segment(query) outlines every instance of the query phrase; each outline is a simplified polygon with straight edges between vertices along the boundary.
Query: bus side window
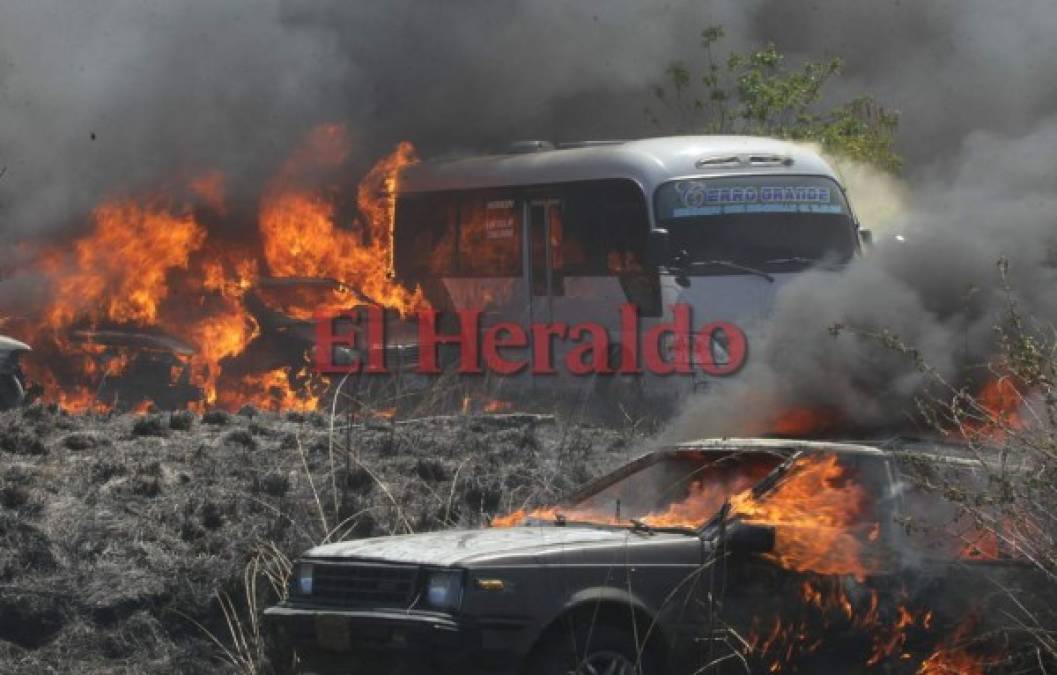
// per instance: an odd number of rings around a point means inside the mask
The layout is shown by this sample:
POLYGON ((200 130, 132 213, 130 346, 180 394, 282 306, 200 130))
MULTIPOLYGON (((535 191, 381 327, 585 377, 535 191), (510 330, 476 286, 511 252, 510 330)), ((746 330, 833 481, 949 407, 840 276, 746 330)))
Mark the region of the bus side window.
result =
POLYGON ((522 233, 521 216, 518 203, 510 195, 488 191, 464 192, 459 206, 458 273, 465 276, 496 277, 513 277, 522 275, 522 233))
POLYGON ((394 227, 395 266, 397 275, 404 280, 416 282, 426 278, 449 276, 455 269, 455 246, 457 207, 456 201, 451 193, 428 193, 402 196, 397 202, 394 227))
POLYGON ((566 188, 568 211, 564 223, 561 256, 565 276, 617 276, 642 272, 644 256, 649 227, 646 203, 641 191, 634 183, 624 180, 606 180, 572 184, 566 188))

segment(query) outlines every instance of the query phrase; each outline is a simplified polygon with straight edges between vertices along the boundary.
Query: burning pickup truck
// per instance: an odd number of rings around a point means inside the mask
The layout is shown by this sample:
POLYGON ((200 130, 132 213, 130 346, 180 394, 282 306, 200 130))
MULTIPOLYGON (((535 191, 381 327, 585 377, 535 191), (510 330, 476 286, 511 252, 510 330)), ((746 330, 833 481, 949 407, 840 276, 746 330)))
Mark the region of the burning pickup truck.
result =
POLYGON ((583 487, 563 505, 494 518, 491 528, 374 538, 311 548, 296 563, 286 599, 265 612, 281 644, 292 648, 308 669, 315 672, 522 673, 533 675, 764 672, 981 672, 1003 654, 1003 647, 962 639, 952 648, 948 636, 973 634, 980 614, 1033 579, 1002 538, 960 520, 954 507, 934 492, 940 484, 979 480, 980 462, 951 457, 948 449, 771 439, 710 439, 656 450, 583 487))

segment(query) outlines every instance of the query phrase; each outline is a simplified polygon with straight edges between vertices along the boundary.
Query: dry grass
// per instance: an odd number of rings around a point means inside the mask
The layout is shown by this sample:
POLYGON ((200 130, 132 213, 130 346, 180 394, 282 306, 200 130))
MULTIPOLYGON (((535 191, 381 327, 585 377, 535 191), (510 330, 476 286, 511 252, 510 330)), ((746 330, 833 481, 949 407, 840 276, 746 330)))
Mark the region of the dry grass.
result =
POLYGON ((370 417, 370 406, 361 405, 352 416, 339 407, 334 415, 260 412, 193 417, 72 416, 44 406, 0 413, 0 605, 0 671, 7 673, 95 672, 275 672, 287 664, 273 664, 261 630, 260 611, 284 594, 290 559, 316 543, 344 538, 482 524, 489 515, 556 497, 602 470, 628 459, 636 434, 567 424, 549 415, 436 415, 420 419, 370 417))

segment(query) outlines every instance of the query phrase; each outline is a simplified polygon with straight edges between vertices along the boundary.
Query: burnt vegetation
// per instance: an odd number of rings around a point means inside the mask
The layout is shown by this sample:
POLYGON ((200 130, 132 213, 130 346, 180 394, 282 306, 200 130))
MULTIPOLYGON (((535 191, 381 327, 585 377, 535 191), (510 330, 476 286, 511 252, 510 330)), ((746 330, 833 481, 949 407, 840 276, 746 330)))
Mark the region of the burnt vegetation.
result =
POLYGON ((588 476, 628 459, 628 435, 597 428, 568 429, 549 416, 455 416, 406 421, 377 420, 346 430, 318 414, 227 414, 69 415, 54 407, 36 407, 0 413, 0 670, 12 673, 77 672, 281 672, 290 664, 278 662, 260 631, 259 612, 283 593, 290 557, 321 541, 482 524, 494 513, 515 510, 526 502, 550 502, 588 476), (340 439, 352 438, 351 453, 340 439))

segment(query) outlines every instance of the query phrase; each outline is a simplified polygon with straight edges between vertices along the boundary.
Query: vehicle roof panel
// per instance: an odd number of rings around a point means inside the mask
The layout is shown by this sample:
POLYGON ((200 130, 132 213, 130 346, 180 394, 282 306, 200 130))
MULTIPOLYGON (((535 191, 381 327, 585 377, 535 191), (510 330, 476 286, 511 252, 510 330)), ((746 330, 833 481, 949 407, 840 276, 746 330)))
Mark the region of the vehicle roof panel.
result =
POLYGON ((398 193, 535 185, 603 179, 630 179, 638 184, 650 196, 658 185, 674 178, 772 174, 781 175, 824 175, 840 182, 833 169, 815 152, 805 145, 766 137, 716 135, 659 137, 595 146, 563 148, 526 153, 484 156, 423 162, 404 168, 398 182, 398 193), (702 161, 734 157, 747 159, 753 156, 790 158, 792 163, 721 165, 697 165, 702 161))

